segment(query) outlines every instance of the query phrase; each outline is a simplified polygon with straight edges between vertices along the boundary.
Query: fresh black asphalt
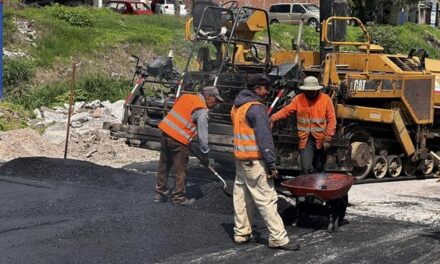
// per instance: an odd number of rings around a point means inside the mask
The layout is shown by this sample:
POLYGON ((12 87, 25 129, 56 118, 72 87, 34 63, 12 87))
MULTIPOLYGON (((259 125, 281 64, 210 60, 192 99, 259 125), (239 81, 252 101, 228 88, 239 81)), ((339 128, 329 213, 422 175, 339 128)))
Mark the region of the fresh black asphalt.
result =
MULTIPOLYGON (((197 198, 196 204, 189 207, 176 206, 169 203, 153 204, 154 190, 154 179, 157 163, 134 164, 123 169, 106 167, 83 161, 42 158, 21 158, 3 164, 0 169, 0 263, 7 263, 276 263, 438 263, 440 259, 440 230, 437 228, 387 220, 349 216, 349 223, 341 227, 340 231, 330 234, 324 231, 310 228, 295 228, 290 226, 292 208, 280 199, 279 209, 285 221, 290 238, 301 240, 302 248, 299 252, 286 252, 267 249, 266 244, 267 232, 261 220, 257 217, 254 229, 258 242, 240 246, 234 245, 231 239, 233 231, 232 200, 222 193, 216 178, 203 168, 191 167, 187 185, 187 195, 197 198)), ((223 175, 229 175, 229 184, 232 184, 232 171, 224 168, 218 168, 223 175)))

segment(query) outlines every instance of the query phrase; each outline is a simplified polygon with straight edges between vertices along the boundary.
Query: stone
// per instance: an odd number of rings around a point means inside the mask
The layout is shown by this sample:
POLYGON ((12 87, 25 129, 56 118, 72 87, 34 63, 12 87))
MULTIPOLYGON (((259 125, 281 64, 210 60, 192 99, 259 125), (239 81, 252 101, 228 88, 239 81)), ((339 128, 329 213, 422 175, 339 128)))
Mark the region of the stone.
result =
POLYGON ((34 109, 33 112, 35 116, 36 119, 43 119, 43 116, 41 111, 37 108, 38 109, 34 109))
POLYGON ((110 117, 111 115, 111 110, 108 108, 104 107, 100 107, 96 109, 95 110, 90 116, 94 118, 110 117))
POLYGON ((64 113, 60 113, 55 111, 48 108, 42 107, 42 115, 45 123, 48 124, 55 122, 61 122, 65 121, 67 117, 64 113))
POLYGON ((86 103, 82 101, 78 102, 76 102, 74 106, 75 112, 79 112, 83 107, 84 109, 84 107, 86 103))
POLYGON ((88 121, 89 121, 89 113, 87 112, 80 112, 82 113, 77 113, 73 115, 72 114, 71 121, 71 122, 84 123, 88 121))
POLYGON ((107 101, 100 102, 102 103, 100 104, 104 107, 110 108, 111 104, 111 102, 107 100, 107 101))
POLYGON ((109 108, 111 112, 111 115, 115 117, 116 118, 118 122, 122 122, 124 114, 124 106, 125 102, 124 100, 120 100, 115 102, 114 102, 109 108))
POLYGON ((91 109, 95 109, 101 106, 101 104, 100 100, 94 100, 94 101, 87 103, 86 103, 84 107, 87 108, 91 109))
POLYGON ((66 127, 65 123, 57 122, 56 123, 48 127, 44 132, 42 136, 45 140, 53 144, 60 144, 65 142, 66 134, 66 127))

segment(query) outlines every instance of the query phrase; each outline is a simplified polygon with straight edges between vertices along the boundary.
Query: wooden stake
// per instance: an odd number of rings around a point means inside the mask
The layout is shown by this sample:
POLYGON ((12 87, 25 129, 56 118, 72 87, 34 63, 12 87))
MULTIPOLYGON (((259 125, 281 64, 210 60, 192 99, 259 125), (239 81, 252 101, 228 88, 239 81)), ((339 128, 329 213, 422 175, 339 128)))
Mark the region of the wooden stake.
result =
POLYGON ((69 98, 69 104, 68 117, 66 129, 65 149, 64 150, 64 159, 68 158, 67 157, 68 146, 71 122, 72 108, 74 100, 75 92, 75 88, 76 70, 77 64, 74 62, 72 65, 72 73, 71 86, 69 98))

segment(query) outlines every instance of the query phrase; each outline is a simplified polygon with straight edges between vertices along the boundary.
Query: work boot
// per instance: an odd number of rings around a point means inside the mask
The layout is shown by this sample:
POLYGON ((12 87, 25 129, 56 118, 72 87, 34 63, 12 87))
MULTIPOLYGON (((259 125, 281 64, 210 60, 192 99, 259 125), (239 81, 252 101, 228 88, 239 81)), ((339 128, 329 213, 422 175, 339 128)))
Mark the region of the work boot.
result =
POLYGON ((269 248, 274 249, 276 249, 288 251, 298 251, 300 248, 300 244, 297 242, 293 242, 291 241, 286 244, 281 246, 273 246, 269 245, 269 248))
POLYGON ((162 203, 167 202, 168 198, 169 193, 170 195, 170 190, 168 189, 167 191, 162 194, 156 193, 156 195, 154 201, 156 203, 162 203))
POLYGON ((251 235, 244 236, 240 236, 234 235, 234 243, 238 245, 246 244, 251 242, 253 239, 252 233, 251 235))
POLYGON ((189 198, 186 198, 182 199, 182 200, 178 202, 174 202, 174 204, 185 206, 193 205, 194 204, 196 200, 193 198, 187 199, 189 198))

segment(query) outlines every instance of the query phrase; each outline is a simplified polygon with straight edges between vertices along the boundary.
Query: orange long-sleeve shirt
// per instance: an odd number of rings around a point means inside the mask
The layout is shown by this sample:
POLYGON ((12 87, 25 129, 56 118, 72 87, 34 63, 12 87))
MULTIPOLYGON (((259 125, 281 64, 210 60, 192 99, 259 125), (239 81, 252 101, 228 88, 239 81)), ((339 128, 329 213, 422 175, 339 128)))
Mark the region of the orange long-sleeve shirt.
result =
POLYGON ((304 149, 310 134, 316 139, 316 145, 317 149, 322 148, 322 143, 324 139, 333 137, 336 130, 336 116, 333 104, 330 98, 327 94, 320 92, 318 96, 310 101, 304 94, 300 94, 293 99, 290 104, 283 108, 273 115, 271 117, 271 121, 275 122, 288 117, 295 111, 297 116, 298 135, 300 139, 299 146, 300 149, 304 149))

